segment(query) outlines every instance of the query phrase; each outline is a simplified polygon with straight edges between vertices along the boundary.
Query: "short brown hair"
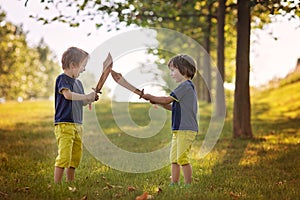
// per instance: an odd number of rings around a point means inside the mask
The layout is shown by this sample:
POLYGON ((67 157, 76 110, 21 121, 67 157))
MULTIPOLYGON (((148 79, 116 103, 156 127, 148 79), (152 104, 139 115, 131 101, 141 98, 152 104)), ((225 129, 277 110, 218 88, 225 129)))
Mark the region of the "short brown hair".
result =
POLYGON ((171 66, 171 65, 179 70, 179 72, 183 75, 185 75, 190 78, 193 79, 194 76, 196 72, 196 65, 193 59, 193 58, 188 55, 184 54, 183 54, 172 57, 169 61, 168 64, 169 69, 171 66))
POLYGON ((80 64, 85 58, 89 56, 89 54, 83 50, 79 48, 75 47, 70 47, 63 53, 61 61, 62 63, 62 68, 67 70, 72 62, 76 64, 80 64))

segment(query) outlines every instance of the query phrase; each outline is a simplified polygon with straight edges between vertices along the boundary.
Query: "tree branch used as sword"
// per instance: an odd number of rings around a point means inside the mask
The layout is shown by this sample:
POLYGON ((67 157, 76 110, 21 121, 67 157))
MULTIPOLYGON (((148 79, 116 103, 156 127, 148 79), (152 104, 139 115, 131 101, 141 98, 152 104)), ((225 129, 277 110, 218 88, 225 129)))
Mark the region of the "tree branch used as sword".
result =
MULTIPOLYGON (((112 69, 113 63, 112 57, 110 53, 109 53, 104 62, 103 63, 103 70, 99 80, 95 89, 94 87, 93 89, 96 93, 100 93, 100 94, 102 93, 101 90, 108 76, 112 69)), ((89 108, 91 111, 91 104, 89 104, 89 108)))
POLYGON ((121 73, 116 72, 113 70, 111 70, 111 74, 113 78, 118 84, 131 91, 138 95, 141 99, 144 94, 144 89, 140 90, 135 87, 129 83, 129 82, 124 79, 121 73))

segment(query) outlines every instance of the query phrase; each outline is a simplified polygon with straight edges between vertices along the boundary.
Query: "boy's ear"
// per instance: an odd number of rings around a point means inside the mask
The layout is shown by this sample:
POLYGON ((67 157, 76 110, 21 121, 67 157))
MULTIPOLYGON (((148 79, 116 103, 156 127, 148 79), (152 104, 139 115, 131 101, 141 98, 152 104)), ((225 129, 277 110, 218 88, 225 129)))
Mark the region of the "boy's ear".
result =
POLYGON ((71 62, 69 67, 72 68, 72 69, 77 67, 77 65, 73 62, 71 62))

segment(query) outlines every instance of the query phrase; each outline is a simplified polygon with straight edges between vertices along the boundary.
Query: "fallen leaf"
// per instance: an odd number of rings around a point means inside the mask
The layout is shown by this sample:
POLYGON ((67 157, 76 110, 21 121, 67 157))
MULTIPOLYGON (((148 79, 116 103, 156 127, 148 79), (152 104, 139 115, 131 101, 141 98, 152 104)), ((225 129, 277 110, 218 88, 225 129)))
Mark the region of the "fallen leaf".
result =
POLYGON ((0 195, 4 197, 6 199, 8 196, 8 194, 0 191, 0 195))
POLYGON ((88 199, 86 195, 85 195, 79 200, 87 200, 88 199))
POLYGON ((238 194, 233 193, 235 192, 230 192, 230 196, 234 198, 235 199, 239 199, 240 197, 240 195, 238 194))
POLYGON ((115 188, 120 189, 124 188, 121 186, 116 185, 118 186, 114 185, 113 185, 107 182, 106 185, 107 186, 102 189, 104 190, 111 189, 115 188))
POLYGON ((141 195, 136 197, 136 200, 147 200, 148 193, 146 192, 145 192, 141 195))
POLYGON ((212 185, 208 188, 212 191, 214 191, 216 189, 214 185, 212 185))
POLYGON ((114 186, 107 182, 106 184, 109 189, 113 188, 114 186))
POLYGON ((128 186, 128 191, 131 192, 136 190, 137 189, 133 186, 128 186))
POLYGON ((18 192, 28 192, 30 189, 30 187, 25 187, 23 188, 17 188, 13 191, 18 192))
POLYGON ((122 196, 122 194, 121 193, 117 193, 116 195, 115 193, 115 198, 121 198, 122 196))
POLYGON ((106 186, 102 189, 105 190, 111 189, 107 186, 106 186))
POLYGON ((162 190, 159 186, 156 190, 156 191, 158 194, 162 192, 162 190))
POLYGON ((73 188, 69 186, 68 188, 71 192, 75 193, 73 192, 76 192, 77 188, 76 190, 76 187, 73 187, 73 188))
POLYGON ((154 199, 154 196, 152 195, 147 195, 147 198, 145 199, 149 200, 154 199))
POLYGON ((275 184, 279 185, 282 185, 286 183, 286 180, 282 180, 284 181, 280 181, 275 184))

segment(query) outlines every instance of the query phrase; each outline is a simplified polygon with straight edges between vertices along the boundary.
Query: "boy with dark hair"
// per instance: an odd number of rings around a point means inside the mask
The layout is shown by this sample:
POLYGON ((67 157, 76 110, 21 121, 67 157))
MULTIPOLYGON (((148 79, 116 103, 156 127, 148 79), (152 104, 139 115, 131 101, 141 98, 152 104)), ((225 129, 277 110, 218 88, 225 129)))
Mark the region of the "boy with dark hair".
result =
POLYGON ((176 89, 168 96, 157 97, 149 94, 145 94, 141 97, 148 100, 153 104, 158 104, 168 110, 172 110, 172 133, 173 133, 170 153, 171 167, 171 185, 178 185, 180 176, 180 167, 182 167, 185 185, 190 185, 192 181, 192 167, 190 163, 189 156, 192 143, 193 142, 198 131, 197 114, 198 107, 197 104, 197 97, 192 80, 196 72, 196 66, 194 61, 189 55, 178 55, 170 59, 168 66, 170 70, 172 78, 178 83, 180 83, 176 89))

